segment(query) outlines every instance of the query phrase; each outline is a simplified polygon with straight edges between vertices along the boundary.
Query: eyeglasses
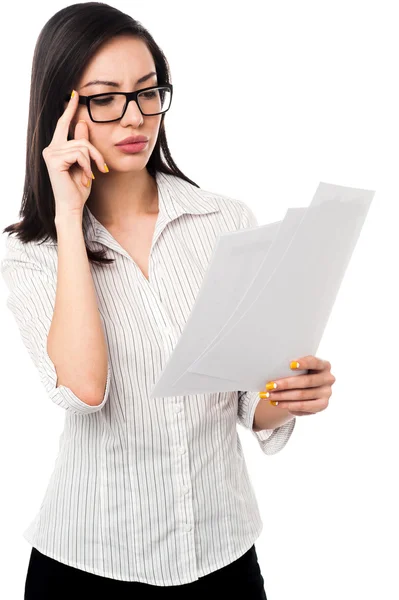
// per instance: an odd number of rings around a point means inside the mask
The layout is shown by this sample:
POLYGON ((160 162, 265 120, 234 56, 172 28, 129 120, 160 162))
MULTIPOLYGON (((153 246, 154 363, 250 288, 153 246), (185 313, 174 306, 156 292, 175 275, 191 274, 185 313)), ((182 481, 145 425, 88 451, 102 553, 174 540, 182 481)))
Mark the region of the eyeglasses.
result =
MULTIPOLYGON (((88 111, 90 118, 93 122, 111 122, 119 120, 124 116, 129 102, 135 100, 143 116, 151 116, 165 113, 170 108, 173 92, 173 85, 169 83, 161 86, 153 86, 132 92, 120 92, 104 93, 87 96, 79 96, 79 103, 87 106, 88 111)), ((65 96, 65 101, 69 102, 71 96, 65 96)))

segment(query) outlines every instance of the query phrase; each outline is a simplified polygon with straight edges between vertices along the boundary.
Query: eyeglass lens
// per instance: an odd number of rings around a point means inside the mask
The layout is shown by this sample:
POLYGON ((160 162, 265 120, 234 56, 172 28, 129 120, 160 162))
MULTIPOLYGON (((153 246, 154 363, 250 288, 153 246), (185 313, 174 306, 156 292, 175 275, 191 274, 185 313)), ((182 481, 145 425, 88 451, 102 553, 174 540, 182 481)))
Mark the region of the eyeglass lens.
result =
MULTIPOLYGON (((90 108, 92 116, 95 121, 107 121, 120 118, 123 113, 126 103, 126 99, 125 95, 108 93, 91 99, 90 104, 90 108)), ((169 88, 163 87, 159 87, 138 94, 138 103, 144 115, 152 115, 161 113, 165 111, 170 107, 171 95, 169 88)))

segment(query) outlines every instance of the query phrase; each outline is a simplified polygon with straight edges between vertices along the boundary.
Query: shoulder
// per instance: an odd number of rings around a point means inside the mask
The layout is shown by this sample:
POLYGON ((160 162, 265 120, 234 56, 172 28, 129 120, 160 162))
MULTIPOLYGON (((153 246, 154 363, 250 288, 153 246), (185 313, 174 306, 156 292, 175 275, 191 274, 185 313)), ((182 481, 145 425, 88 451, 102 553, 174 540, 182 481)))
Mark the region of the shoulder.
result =
POLYGON ((221 218, 227 230, 233 230, 250 227, 255 227, 258 225, 257 220, 252 210, 247 203, 242 200, 211 190, 199 187, 192 182, 173 174, 158 173, 157 176, 159 183, 164 183, 176 196, 176 198, 184 207, 197 214, 201 214, 214 213, 216 219, 221 218))
POLYGON ((5 241, 5 252, 2 257, 0 263, 0 270, 3 275, 10 270, 22 270, 26 269, 46 272, 50 275, 56 268, 56 263, 57 253, 56 248, 53 244, 40 243, 35 241, 23 242, 14 234, 9 234, 5 241))
POLYGON ((238 229, 258 226, 258 221, 253 211, 245 201, 223 194, 199 188, 198 191, 207 199, 214 202, 216 206, 220 211, 229 213, 229 214, 235 221, 238 229))

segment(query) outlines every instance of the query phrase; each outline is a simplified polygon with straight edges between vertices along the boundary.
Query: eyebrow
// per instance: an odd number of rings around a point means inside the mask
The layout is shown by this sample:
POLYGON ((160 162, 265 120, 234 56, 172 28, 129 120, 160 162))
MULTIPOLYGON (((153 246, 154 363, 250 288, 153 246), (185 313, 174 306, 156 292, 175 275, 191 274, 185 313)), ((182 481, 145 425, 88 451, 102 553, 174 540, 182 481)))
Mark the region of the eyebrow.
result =
MULTIPOLYGON (((81 89, 82 89, 91 85, 104 85, 112 87, 119 88, 120 84, 116 82, 107 80, 102 80, 96 79, 91 81, 90 81, 83 85, 81 89)), ((153 71, 149 73, 140 78, 136 81, 136 84, 142 83, 146 81, 157 74, 157 73, 153 71)))

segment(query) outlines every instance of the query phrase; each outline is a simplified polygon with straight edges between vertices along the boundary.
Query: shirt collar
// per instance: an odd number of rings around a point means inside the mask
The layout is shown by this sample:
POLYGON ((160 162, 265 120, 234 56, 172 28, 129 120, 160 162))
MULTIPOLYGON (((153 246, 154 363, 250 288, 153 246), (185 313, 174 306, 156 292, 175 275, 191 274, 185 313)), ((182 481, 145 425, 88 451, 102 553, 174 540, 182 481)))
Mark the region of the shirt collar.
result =
MULTIPOLYGON (((159 209, 159 213, 158 222, 164 226, 171 221, 177 218, 183 214, 208 214, 216 212, 220 210, 215 199, 208 197, 209 193, 177 176, 158 171, 155 176, 158 189, 159 209)), ((101 236, 104 232, 105 228, 96 218, 85 203, 83 217, 83 226, 87 239, 96 241, 99 235, 101 236)))

